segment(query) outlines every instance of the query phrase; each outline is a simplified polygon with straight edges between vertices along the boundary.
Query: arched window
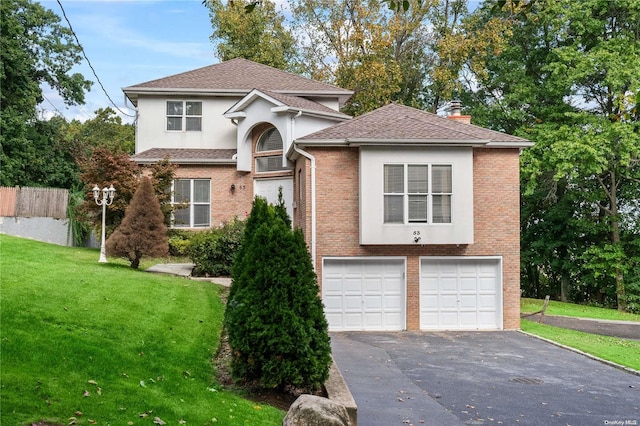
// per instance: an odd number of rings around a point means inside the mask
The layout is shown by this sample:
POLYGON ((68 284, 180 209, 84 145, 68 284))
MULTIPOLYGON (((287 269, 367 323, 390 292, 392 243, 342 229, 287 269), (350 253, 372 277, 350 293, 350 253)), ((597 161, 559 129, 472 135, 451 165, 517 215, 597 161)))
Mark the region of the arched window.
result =
POLYGON ((271 128, 263 133, 260 137, 257 144, 256 151, 258 152, 282 150, 283 146, 282 138, 280 134, 276 128, 271 128))
POLYGON ((271 128, 261 134, 256 145, 256 172, 270 172, 283 170, 283 163, 282 159, 283 153, 283 143, 281 135, 276 128, 271 128))

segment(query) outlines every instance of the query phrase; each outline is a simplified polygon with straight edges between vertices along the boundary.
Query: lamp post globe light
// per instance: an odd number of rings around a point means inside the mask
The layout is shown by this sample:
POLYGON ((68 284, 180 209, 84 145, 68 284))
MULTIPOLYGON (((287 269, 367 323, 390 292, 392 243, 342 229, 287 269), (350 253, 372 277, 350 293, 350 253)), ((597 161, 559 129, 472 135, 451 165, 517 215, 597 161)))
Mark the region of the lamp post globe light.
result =
POLYGON ((105 241, 105 228, 106 206, 111 205, 115 196, 116 190, 111 183, 110 187, 104 187, 101 191, 97 184, 94 186, 93 191, 94 199, 97 205, 102 207, 102 216, 101 239, 101 244, 99 262, 102 263, 107 263, 105 241), (102 191, 102 197, 100 200, 100 194, 102 191))

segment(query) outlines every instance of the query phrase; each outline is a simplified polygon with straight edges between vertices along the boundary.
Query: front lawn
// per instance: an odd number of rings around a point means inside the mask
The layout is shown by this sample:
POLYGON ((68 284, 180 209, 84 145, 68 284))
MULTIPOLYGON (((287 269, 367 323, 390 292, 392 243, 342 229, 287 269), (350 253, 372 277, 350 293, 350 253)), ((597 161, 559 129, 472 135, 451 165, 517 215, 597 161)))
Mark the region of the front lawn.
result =
MULTIPOLYGON (((614 309, 610 309, 562 302, 550 300, 546 312, 547 315, 553 315, 586 318, 611 320, 640 321, 640 314, 627 313, 618 311, 614 309)), ((531 313, 541 310, 543 305, 543 300, 526 298, 521 298, 521 313, 531 313)))
POLYGON ((561 328, 526 320, 520 321, 522 330, 575 349, 606 360, 640 371, 640 341, 630 340, 607 336, 603 336, 566 329, 561 328))
POLYGON ((147 425, 161 424, 212 425, 279 425, 285 413, 266 405, 260 405, 223 390, 216 381, 212 361, 219 343, 224 307, 220 299, 218 286, 209 283, 164 276, 133 270, 119 262, 99 265, 97 250, 61 247, 0 234, 1 324, 1 390, 0 425, 27 425, 42 420, 52 424, 80 424, 147 425))
MULTIPOLYGON (((640 370, 640 341, 636 341, 607 336, 603 336, 560 328, 523 319, 520 324, 522 330, 609 361, 638 370, 640 370)), ((640 315, 620 312, 616 310, 554 301, 550 301, 544 314, 581 318, 611 320, 640 321, 640 315)), ((521 313, 531 313, 541 310, 544 300, 521 298, 521 313)))

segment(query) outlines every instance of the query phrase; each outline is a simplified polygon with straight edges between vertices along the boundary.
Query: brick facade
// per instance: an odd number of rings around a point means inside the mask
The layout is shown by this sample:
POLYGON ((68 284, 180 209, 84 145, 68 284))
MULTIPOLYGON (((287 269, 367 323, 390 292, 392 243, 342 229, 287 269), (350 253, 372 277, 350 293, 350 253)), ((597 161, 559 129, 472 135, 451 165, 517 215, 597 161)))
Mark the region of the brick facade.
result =
MULTIPOLYGON (((322 282, 322 257, 347 256, 406 256, 406 325, 408 330, 419 330, 419 265, 421 256, 501 256, 503 280, 503 329, 519 329, 520 284, 519 185, 519 148, 473 149, 474 178, 474 243, 469 245, 397 246, 363 246, 359 244, 359 148, 308 148, 308 152, 316 158, 316 200, 317 238, 316 269, 320 286, 322 282)), ((297 201, 295 224, 303 229, 310 245, 310 214, 311 206, 309 182, 310 178, 309 160, 299 157, 296 166, 296 173, 300 170, 306 190, 302 191, 306 198, 297 201)), ((298 178, 294 182, 294 194, 298 194, 298 178)))

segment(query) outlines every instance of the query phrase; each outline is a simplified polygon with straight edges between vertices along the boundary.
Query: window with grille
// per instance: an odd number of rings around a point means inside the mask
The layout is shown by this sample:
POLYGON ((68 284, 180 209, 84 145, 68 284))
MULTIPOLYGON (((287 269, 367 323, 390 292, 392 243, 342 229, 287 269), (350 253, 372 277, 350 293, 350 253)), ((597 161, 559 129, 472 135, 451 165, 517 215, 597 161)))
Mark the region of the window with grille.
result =
POLYGON ((174 209, 172 220, 173 227, 187 227, 191 228, 200 227, 210 227, 210 210, 211 206, 210 197, 210 179, 177 179, 173 181, 172 202, 174 209))
POLYGON ((201 131, 202 125, 202 102, 198 101, 167 101, 166 108, 166 131, 201 131))
POLYGON ((384 164, 384 223, 428 223, 432 224, 443 223, 451 223, 452 171, 452 165, 420 164, 384 164))
POLYGON ((266 172, 281 171, 286 169, 283 164, 283 143, 281 135, 276 128, 270 128, 261 135, 256 145, 256 149, 255 166, 256 172, 266 172))

